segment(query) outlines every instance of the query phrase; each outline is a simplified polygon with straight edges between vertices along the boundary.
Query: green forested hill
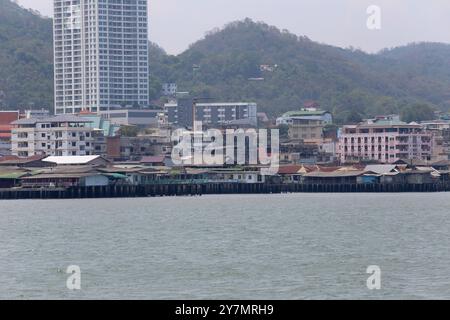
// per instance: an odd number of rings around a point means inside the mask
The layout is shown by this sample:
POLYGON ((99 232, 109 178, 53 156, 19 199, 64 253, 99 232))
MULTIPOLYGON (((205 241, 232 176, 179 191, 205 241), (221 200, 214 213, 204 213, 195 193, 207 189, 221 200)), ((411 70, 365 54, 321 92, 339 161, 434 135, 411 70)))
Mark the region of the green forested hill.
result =
POLYGON ((322 106, 334 112, 340 121, 356 120, 360 117, 393 112, 407 114, 414 119, 411 109, 418 110, 419 119, 432 115, 432 110, 428 105, 445 109, 449 107, 450 97, 450 46, 441 44, 422 44, 393 49, 376 55, 370 55, 360 51, 339 48, 314 42, 305 37, 299 37, 262 23, 255 23, 250 20, 231 23, 223 29, 212 33, 191 46, 188 50, 176 57, 168 57, 165 61, 166 67, 158 74, 159 68, 154 69, 156 78, 166 81, 176 81, 182 91, 193 91, 197 96, 236 100, 240 99, 257 101, 263 111, 273 114, 299 108, 303 101, 312 99, 321 102, 322 106), (259 66, 264 64, 279 65, 275 72, 261 72, 259 66), (248 78, 264 78, 264 81, 249 81, 248 78), (199 69, 193 70, 193 65, 198 65, 199 69), (443 70, 433 70, 440 65, 443 70), (447 57, 446 63, 441 62, 447 57))
MULTIPOLYGON (((161 84, 165 82, 177 82, 181 91, 189 91, 198 97, 209 97, 226 100, 250 100, 258 102, 261 110, 273 115, 299 108, 305 100, 318 100, 324 108, 333 111, 340 122, 356 121, 362 117, 385 113, 401 113, 406 120, 419 120, 432 117, 433 108, 449 109, 450 105, 450 45, 430 43, 414 44, 408 46, 386 50, 378 54, 367 54, 361 51, 339 48, 318 43, 262 23, 256 23, 248 19, 232 23, 221 29, 211 33, 178 56, 167 55, 163 49, 152 43, 150 49, 150 75, 151 98, 157 102, 160 98, 161 84), (262 71, 260 65, 271 65, 274 70, 262 71), (259 81, 251 80, 256 78, 265 78, 259 81)), ((51 20, 40 17, 6 0, 0 0, 0 88, 4 93, 4 105, 11 107, 26 106, 32 103, 51 107, 53 98, 52 61, 52 39, 51 20)))
POLYGON ((390 79, 401 86, 409 94, 421 97, 435 104, 450 103, 450 45, 438 43, 420 43, 384 51, 378 55, 388 60, 389 65, 387 69, 387 74, 390 79))
POLYGON ((0 0, 0 92, 3 107, 27 107, 31 105, 39 106, 51 106, 53 99, 53 77, 52 20, 41 17, 7 0, 0 0))

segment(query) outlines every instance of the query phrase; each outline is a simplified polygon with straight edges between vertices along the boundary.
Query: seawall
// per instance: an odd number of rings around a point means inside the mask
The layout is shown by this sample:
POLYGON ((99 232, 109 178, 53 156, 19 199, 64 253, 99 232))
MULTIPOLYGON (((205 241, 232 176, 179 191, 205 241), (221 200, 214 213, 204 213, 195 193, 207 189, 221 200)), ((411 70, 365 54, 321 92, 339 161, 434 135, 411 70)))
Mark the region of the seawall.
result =
POLYGON ((140 186, 125 185, 109 186, 87 187, 24 189, 17 188, 13 189, 0 189, 0 200, 12 199, 68 199, 101 198, 142 197, 185 196, 195 196, 219 194, 271 194, 294 193, 392 193, 415 192, 446 192, 450 191, 450 183, 424 184, 249 184, 227 183, 217 183, 197 184, 163 184, 140 186))

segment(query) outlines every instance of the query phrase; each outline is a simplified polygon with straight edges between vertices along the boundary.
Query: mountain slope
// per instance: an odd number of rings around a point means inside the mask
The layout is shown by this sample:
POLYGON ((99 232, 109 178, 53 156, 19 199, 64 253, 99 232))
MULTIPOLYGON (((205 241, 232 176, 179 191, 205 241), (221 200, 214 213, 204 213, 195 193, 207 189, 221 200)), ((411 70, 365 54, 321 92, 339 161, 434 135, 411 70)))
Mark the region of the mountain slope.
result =
MULTIPOLYGON (((248 19, 232 23, 221 29, 211 33, 178 56, 169 55, 155 44, 150 43, 150 97, 156 103, 163 103, 160 95, 162 82, 177 82, 180 91, 191 91, 196 97, 208 97, 224 100, 244 100, 257 102, 261 110, 275 116, 285 111, 297 109, 307 100, 318 100, 323 107, 335 113, 338 122, 356 121, 362 117, 388 113, 406 113, 408 119, 419 120, 433 116, 433 108, 450 109, 450 45, 427 43, 410 45, 373 54, 316 43, 306 37, 299 37, 263 23, 256 23, 248 19)), ((15 108, 32 106, 53 108, 52 35, 52 22, 7 0, 0 0, 0 104, 4 107, 15 108)))
MULTIPOLYGON (((355 115, 365 116, 388 112, 400 112, 404 108, 412 104, 428 102, 445 108, 448 103, 448 83, 450 75, 441 71, 439 79, 430 67, 416 68, 431 57, 423 55, 411 62, 398 56, 393 49, 374 56, 360 51, 347 50, 314 42, 305 37, 299 37, 262 23, 255 23, 248 19, 230 24, 223 29, 210 34, 193 45, 186 51, 173 59, 170 71, 159 75, 162 81, 178 81, 181 90, 194 92, 196 96, 236 100, 240 99, 257 101, 263 111, 275 114, 300 107, 303 101, 311 99, 320 101, 324 107, 334 111, 342 121, 355 115), (261 72, 259 66, 264 64, 279 65, 275 72, 261 72), (249 81, 248 78, 264 78, 264 81, 249 81), (194 73, 192 65, 200 66, 194 73)), ((450 50, 444 45, 434 54, 442 57, 450 55, 450 50)), ((410 50, 415 51, 416 46, 412 45, 410 50)))
POLYGON ((450 45, 439 43, 418 43, 381 52, 379 56, 388 59, 392 61, 388 73, 388 77, 394 79, 397 83, 401 83, 402 87, 410 94, 421 97, 429 101, 437 104, 450 103, 450 45))
POLYGON ((24 9, 9 0, 0 0, 0 90, 4 106, 12 108, 34 106, 38 107, 43 106, 50 107, 53 103, 53 74, 52 23, 51 19, 41 17, 33 12, 24 9))

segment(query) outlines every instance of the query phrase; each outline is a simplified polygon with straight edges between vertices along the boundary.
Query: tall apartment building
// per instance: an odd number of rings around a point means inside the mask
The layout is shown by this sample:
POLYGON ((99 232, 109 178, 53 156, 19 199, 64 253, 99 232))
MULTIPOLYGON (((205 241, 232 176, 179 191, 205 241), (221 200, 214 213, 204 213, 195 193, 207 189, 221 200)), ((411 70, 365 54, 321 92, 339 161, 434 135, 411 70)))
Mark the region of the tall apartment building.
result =
POLYGON ((41 119, 22 119, 12 122, 12 154, 17 156, 26 157, 37 155, 58 156, 78 156, 91 155, 93 151, 93 129, 89 126, 90 120, 84 119, 70 115, 61 115, 59 116, 41 119))
POLYGON ((83 110, 98 112, 128 106, 148 106, 148 31, 147 0, 54 0, 54 42, 55 114, 77 113, 83 110))
POLYGON ((408 124, 400 122, 386 121, 377 121, 379 122, 365 124, 344 126, 340 135, 338 151, 342 163, 365 160, 377 161, 383 163, 393 163, 399 160, 431 160, 432 152, 432 134, 426 130, 420 125, 408 124))

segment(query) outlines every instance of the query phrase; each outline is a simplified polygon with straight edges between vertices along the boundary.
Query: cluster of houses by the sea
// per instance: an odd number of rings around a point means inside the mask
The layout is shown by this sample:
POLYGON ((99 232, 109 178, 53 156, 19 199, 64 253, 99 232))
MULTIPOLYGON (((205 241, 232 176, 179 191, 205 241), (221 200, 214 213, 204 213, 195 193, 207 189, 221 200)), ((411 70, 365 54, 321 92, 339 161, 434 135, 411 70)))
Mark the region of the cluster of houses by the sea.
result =
POLYGON ((400 160, 392 164, 357 164, 341 166, 325 165, 281 165, 277 173, 268 175, 263 171, 261 166, 202 166, 180 167, 171 165, 168 158, 151 156, 143 158, 139 161, 112 162, 100 156, 34 156, 26 158, 21 158, 14 156, 8 156, 0 159, 0 188, 18 188, 25 189, 118 186, 122 185, 141 186, 155 185, 212 184, 245 184, 300 185, 445 185, 450 184, 450 161, 441 161, 430 165, 419 161, 408 163, 400 160))
POLYGON ((355 124, 339 126, 334 124, 332 113, 324 110, 315 102, 307 102, 299 109, 271 119, 264 113, 258 112, 256 103, 246 102, 201 102, 182 93, 159 109, 113 109, 96 113, 83 111, 78 114, 51 115, 46 110, 12 111, 0 111, 0 188, 27 188, 87 186, 178 184, 205 183, 308 185, 313 184, 353 184, 358 185, 437 184, 448 183, 450 156, 450 117, 436 114, 436 120, 417 123, 405 123, 396 115, 379 116, 355 124), (229 130, 278 129, 280 133, 279 150, 279 168, 275 174, 265 175, 261 165, 255 165, 250 163, 218 166, 196 165, 174 165, 172 155, 176 143, 173 139, 173 132, 180 128, 194 131, 195 123, 202 123, 203 129, 215 129, 225 133, 229 130))

